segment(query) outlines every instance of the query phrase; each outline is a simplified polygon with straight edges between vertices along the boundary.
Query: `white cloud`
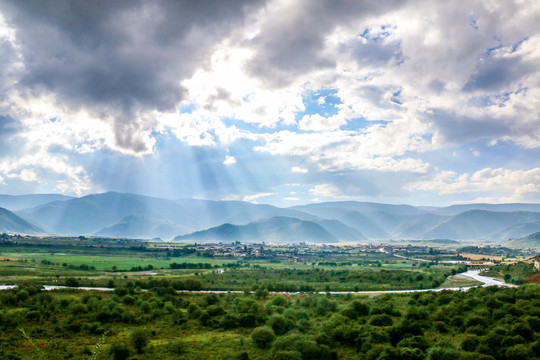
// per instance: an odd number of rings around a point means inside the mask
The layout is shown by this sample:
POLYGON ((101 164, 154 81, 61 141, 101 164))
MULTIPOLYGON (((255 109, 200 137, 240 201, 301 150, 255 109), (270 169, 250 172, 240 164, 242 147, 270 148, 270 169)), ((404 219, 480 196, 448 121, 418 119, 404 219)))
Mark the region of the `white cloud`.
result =
POLYGON ((523 201, 527 202, 540 200, 540 168, 535 168, 528 170, 512 170, 501 168, 495 169, 485 168, 470 174, 460 174, 450 171, 442 171, 438 173, 432 178, 428 180, 419 181, 409 185, 408 190, 432 191, 441 194, 454 194, 481 193, 483 192, 495 194, 492 196, 478 198, 481 199, 501 199, 498 201, 523 201))
POLYGON ((66 155, 51 154, 45 149, 33 147, 33 155, 28 150, 26 155, 14 157, 5 157, 0 160, 0 172, 6 179, 7 185, 16 186, 16 180, 35 184, 36 189, 44 189, 47 191, 59 191, 66 194, 79 195, 86 194, 92 190, 97 190, 92 183, 87 173, 82 166, 72 162, 66 155))
POLYGON ((421 137, 414 134, 409 134, 406 127, 401 131, 400 123, 391 124, 384 128, 380 127, 375 127, 363 133, 348 131, 339 131, 320 133, 312 133, 300 134, 288 131, 284 131, 265 135, 266 144, 254 147, 254 151, 265 152, 273 155, 300 156, 317 165, 320 170, 330 171, 350 169, 365 169, 389 172, 397 172, 401 171, 423 173, 429 168, 429 164, 417 159, 409 158, 395 158, 404 154, 406 149, 415 150, 423 149, 426 141, 421 137))
POLYGON ((309 170, 305 168, 295 166, 291 168, 291 171, 294 173, 299 173, 303 174, 304 173, 308 173, 309 170))
POLYGON ((343 197, 341 190, 332 184, 319 184, 309 190, 310 193, 315 196, 328 197, 332 197, 336 198, 343 197))
POLYGON ((269 192, 261 192, 263 193, 258 193, 250 195, 245 195, 242 200, 248 202, 252 202, 257 199, 263 197, 272 196, 270 195, 275 195, 275 193, 269 192))
POLYGON ((336 115, 329 117, 325 117, 318 114, 314 114, 310 115, 304 115, 299 124, 299 128, 303 130, 310 131, 318 131, 337 130, 340 126, 345 125, 346 121, 343 117, 336 115))
POLYGON ((232 156, 226 155, 226 157, 224 161, 223 162, 224 165, 232 165, 236 163, 236 160, 234 156, 232 156))
POLYGON ((18 177, 23 181, 28 182, 33 182, 37 180, 37 176, 36 172, 30 169, 23 169, 20 173, 18 177))

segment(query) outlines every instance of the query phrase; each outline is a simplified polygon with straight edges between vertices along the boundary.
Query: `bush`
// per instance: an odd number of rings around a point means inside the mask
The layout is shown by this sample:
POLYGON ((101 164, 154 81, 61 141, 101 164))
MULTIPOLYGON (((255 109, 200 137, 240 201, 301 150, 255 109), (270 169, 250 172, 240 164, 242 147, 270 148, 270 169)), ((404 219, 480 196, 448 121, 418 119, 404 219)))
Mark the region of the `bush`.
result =
POLYGON ((253 330, 251 337, 252 340, 256 346, 262 349, 265 349, 269 347, 271 343, 275 340, 275 335, 273 330, 270 327, 265 326, 259 327, 253 330))
POLYGON ((142 329, 135 329, 131 334, 129 338, 131 344, 135 349, 138 353, 142 353, 145 346, 148 344, 149 340, 149 336, 146 330, 142 329))
POLYGON ((355 311, 358 316, 365 316, 369 314, 370 310, 369 306, 364 303, 357 300, 355 300, 350 304, 350 308, 355 311))
POLYGON ((276 335, 283 335, 293 327, 291 322, 281 315, 272 315, 268 320, 268 324, 272 329, 276 335))
POLYGON ((112 355, 113 359, 116 360, 125 360, 129 358, 130 354, 129 348, 124 344, 122 343, 115 343, 113 344, 112 344, 109 350, 109 354, 112 355))
POLYGON ((302 360, 302 358, 301 354, 297 351, 291 351, 283 350, 281 351, 276 351, 271 358, 273 360, 302 360))
POLYGON ((461 348, 466 351, 472 352, 475 351, 479 343, 479 339, 478 336, 474 335, 466 335, 462 341, 461 344, 461 348))
POLYGON ((171 353, 178 354, 183 354, 186 350, 186 344, 184 340, 180 339, 175 339, 175 340, 169 343, 168 348, 171 353))
POLYGON ((390 326, 394 323, 393 322, 392 318, 388 315, 384 314, 385 315, 373 315, 370 320, 370 324, 376 326, 390 326))
POLYGON ((78 280, 72 277, 65 279, 65 286, 70 287, 79 287, 80 285, 78 280))

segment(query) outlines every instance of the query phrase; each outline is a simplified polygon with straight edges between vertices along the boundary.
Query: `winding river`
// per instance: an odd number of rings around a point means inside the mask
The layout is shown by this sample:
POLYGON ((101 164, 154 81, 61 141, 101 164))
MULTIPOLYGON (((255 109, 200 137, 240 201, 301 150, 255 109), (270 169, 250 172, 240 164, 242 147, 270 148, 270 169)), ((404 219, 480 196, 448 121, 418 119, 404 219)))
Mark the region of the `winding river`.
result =
MULTIPOLYGON (((457 291, 466 291, 476 286, 470 286, 468 287, 450 287, 430 289, 391 290, 358 291, 326 291, 314 292, 320 294, 356 294, 361 295, 395 293, 404 293, 438 291, 448 290, 457 291)), ((516 285, 504 283, 504 281, 490 277, 480 275, 480 270, 469 270, 459 274, 459 275, 468 277, 480 282, 482 287, 491 286, 496 286, 513 287, 516 285)), ((191 292, 200 293, 244 293, 244 291, 233 290, 229 291, 225 290, 202 290, 198 291, 182 290, 177 291, 187 293, 191 292)), ((101 291, 113 291, 115 288, 93 287, 79 287, 74 289, 101 291)), ((45 285, 43 290, 53 290, 70 288, 65 286, 49 285, 45 285)), ((0 285, 0 290, 7 290, 17 287, 17 285, 0 285)), ((300 292, 270 292, 276 294, 300 294, 300 292)))

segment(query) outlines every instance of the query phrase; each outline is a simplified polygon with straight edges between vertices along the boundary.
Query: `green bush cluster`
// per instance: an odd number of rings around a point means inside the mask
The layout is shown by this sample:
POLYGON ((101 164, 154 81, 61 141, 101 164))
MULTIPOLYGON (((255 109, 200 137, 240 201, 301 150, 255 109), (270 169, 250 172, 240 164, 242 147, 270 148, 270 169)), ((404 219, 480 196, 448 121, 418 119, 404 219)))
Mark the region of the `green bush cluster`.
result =
POLYGON ((198 359, 202 358, 245 359, 363 359, 370 360, 461 359, 508 360, 540 357, 540 286, 530 285, 513 288, 476 288, 466 292, 450 291, 385 295, 369 298, 309 294, 289 295, 269 295, 265 298, 258 298, 253 294, 188 294, 165 290, 173 287, 170 282, 158 280, 149 291, 136 291, 134 287, 118 288, 113 292, 84 292, 77 290, 43 291, 36 287, 28 286, 0 292, 0 359, 15 359, 37 358, 36 351, 43 351, 51 359, 88 359, 104 338, 99 359, 198 359), (224 342, 196 340, 206 338, 219 339, 224 342), (23 329, 29 338, 22 336, 19 329, 23 329))

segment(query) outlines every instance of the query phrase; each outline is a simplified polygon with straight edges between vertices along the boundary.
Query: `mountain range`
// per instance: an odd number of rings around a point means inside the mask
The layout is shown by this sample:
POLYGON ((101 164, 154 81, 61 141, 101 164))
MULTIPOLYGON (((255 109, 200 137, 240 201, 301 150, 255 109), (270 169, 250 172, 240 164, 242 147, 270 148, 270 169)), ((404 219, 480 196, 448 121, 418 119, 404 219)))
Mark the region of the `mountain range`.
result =
POLYGON ((113 192, 76 197, 49 194, 12 196, 0 194, 0 232, 33 234, 82 235, 148 239, 159 238, 166 240, 206 242, 224 241, 242 241, 286 243, 303 242, 320 243, 347 242, 383 242, 393 240, 418 240, 447 239, 461 241, 477 241, 498 244, 512 238, 521 238, 540 230, 540 204, 468 204, 445 207, 421 207, 352 201, 315 203, 285 208, 239 201, 215 201, 195 199, 169 199, 113 192))

